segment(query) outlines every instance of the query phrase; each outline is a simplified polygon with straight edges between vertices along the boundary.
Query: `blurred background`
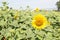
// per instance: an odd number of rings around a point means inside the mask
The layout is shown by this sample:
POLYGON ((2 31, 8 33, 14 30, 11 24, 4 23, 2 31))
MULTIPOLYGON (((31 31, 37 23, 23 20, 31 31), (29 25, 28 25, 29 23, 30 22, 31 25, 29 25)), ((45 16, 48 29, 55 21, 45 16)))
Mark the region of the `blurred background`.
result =
POLYGON ((38 7, 39 9, 52 10, 57 10, 56 2, 60 0, 0 0, 0 6, 2 6, 2 2, 6 1, 7 2, 9 7, 11 8, 12 7, 14 9, 20 9, 22 7, 23 9, 27 8, 25 7, 28 6, 32 9, 34 9, 38 7))

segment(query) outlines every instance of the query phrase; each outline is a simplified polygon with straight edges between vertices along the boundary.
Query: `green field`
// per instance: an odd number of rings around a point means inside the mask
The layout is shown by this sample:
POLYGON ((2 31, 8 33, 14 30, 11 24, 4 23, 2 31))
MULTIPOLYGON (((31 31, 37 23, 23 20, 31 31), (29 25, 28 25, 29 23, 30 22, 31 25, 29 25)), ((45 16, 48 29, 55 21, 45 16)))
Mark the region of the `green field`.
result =
POLYGON ((6 6, 7 7, 4 6, 0 8, 0 40, 5 40, 3 39, 8 40, 60 40, 60 12, 56 11, 51 10, 53 11, 49 10, 50 11, 46 10, 40 10, 39 12, 33 11, 35 10, 32 11, 31 9, 27 8, 24 10, 18 10, 10 9, 6 6), (33 16, 37 14, 39 13, 43 15, 47 18, 50 23, 50 25, 43 29, 39 30, 35 29, 32 25, 31 23, 32 21, 33 16))

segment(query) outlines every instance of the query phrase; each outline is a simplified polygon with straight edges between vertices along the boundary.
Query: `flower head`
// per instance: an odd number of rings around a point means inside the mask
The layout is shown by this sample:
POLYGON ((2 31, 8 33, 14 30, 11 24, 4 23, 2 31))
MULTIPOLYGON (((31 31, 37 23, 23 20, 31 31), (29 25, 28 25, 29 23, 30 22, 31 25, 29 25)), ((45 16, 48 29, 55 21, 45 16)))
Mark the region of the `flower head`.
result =
POLYGON ((32 24, 33 27, 37 29, 44 29, 48 24, 47 18, 41 14, 37 14, 37 15, 33 17, 32 24))
POLYGON ((35 10, 36 12, 40 12, 38 11, 41 9, 37 8, 35 10))
POLYGON ((14 19, 18 19, 19 18, 18 13, 18 11, 17 11, 14 16, 14 19))

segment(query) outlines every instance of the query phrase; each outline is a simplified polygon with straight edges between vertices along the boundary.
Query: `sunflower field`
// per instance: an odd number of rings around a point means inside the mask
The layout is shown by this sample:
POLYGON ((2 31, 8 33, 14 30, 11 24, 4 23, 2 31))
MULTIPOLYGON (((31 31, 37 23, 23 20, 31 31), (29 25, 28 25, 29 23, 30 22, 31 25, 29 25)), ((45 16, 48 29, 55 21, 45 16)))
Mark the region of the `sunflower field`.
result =
POLYGON ((37 8, 35 10, 31 10, 28 6, 25 10, 15 10, 11 8, 8 7, 6 3, 7 2, 3 2, 3 6, 1 7, 0 8, 0 40, 60 40, 60 12, 56 11, 47 10, 49 11, 45 10, 41 10, 37 8))

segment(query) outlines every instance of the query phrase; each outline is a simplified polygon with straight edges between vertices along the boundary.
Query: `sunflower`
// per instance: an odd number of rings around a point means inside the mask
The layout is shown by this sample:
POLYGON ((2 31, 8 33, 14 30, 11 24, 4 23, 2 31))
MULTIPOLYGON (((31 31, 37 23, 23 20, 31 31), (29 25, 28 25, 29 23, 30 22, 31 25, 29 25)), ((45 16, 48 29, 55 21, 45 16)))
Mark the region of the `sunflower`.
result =
POLYGON ((14 19, 18 19, 20 17, 18 15, 14 15, 14 19))
POLYGON ((17 11, 14 16, 14 19, 18 19, 19 17, 18 13, 19 15, 18 11, 17 11))
POLYGON ((44 29, 48 24, 47 18, 41 14, 38 14, 34 16, 32 22, 32 26, 37 29, 44 29))
POLYGON ((38 11, 41 9, 37 8, 35 10, 36 12, 40 12, 38 11))

